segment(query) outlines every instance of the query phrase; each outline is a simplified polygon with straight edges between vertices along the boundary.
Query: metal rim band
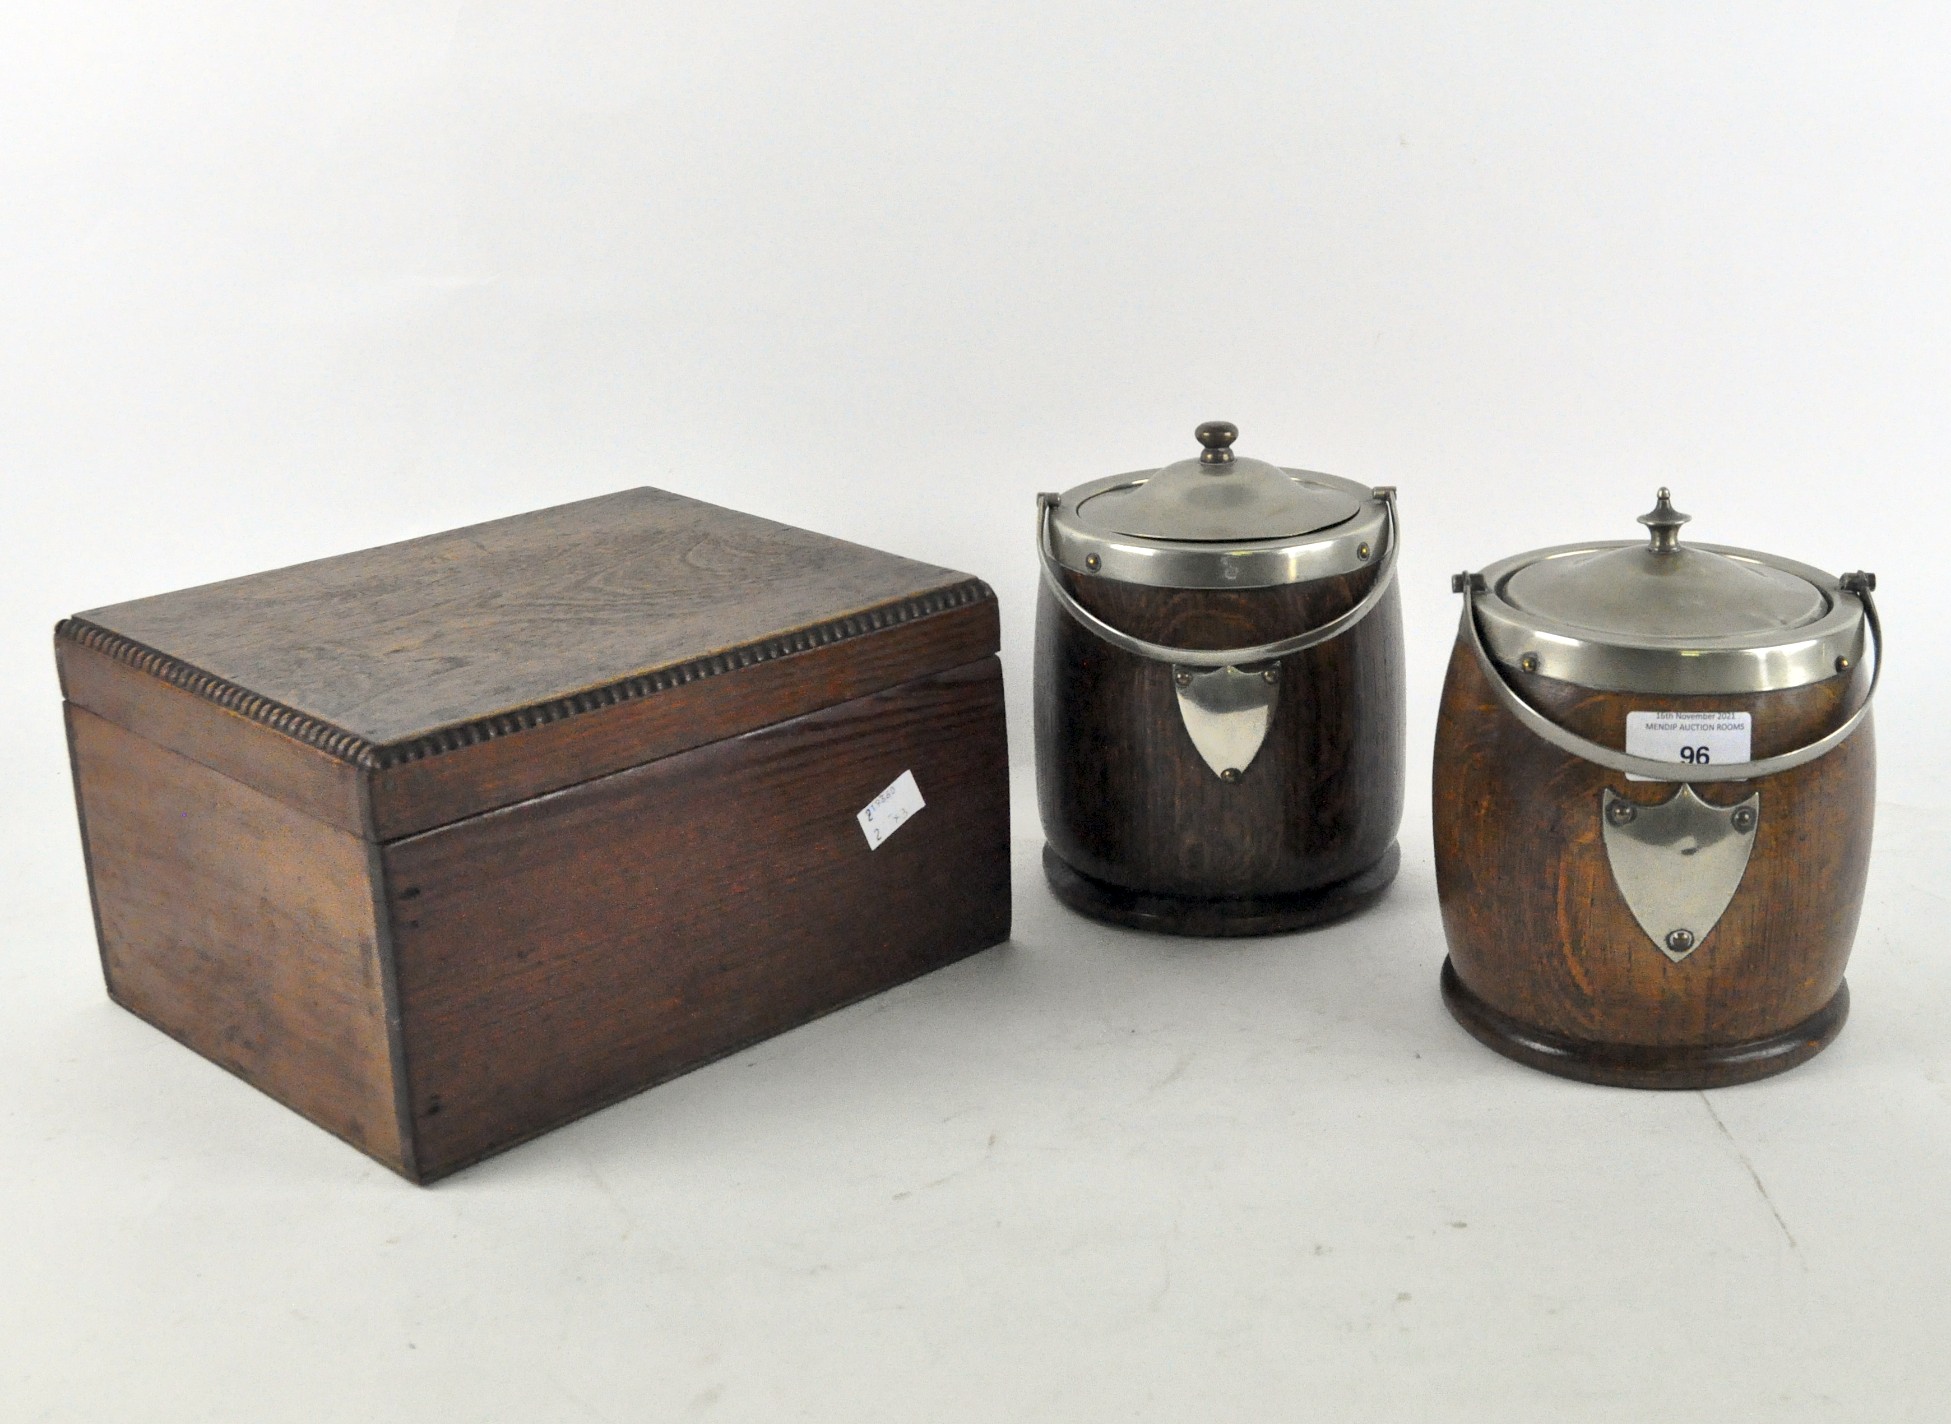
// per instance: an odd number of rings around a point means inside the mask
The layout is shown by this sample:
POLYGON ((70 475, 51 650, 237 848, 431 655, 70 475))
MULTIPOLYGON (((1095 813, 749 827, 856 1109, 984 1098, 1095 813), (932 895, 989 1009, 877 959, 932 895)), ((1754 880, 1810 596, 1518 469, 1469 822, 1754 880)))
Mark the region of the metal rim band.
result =
POLYGON ((1829 606, 1818 618, 1795 626, 1689 639, 1601 632, 1510 602, 1508 585, 1513 578, 1557 560, 1642 547, 1624 540, 1555 546, 1507 558, 1481 569, 1476 611, 1484 642, 1498 663, 1595 690, 1683 695, 1775 691, 1822 682, 1834 676, 1839 655, 1858 662, 1864 654, 1865 626, 1858 606, 1846 599, 1839 579, 1823 570, 1771 555, 1722 545, 1692 544, 1688 552, 1719 556, 1766 572, 1786 574, 1814 586, 1829 606))
POLYGON ((1387 514, 1377 496, 1385 486, 1372 487, 1321 472, 1282 468, 1288 478, 1350 496, 1355 512, 1342 521, 1296 534, 1234 540, 1188 540, 1126 535, 1089 517, 1099 497, 1143 486, 1155 472, 1136 472, 1088 482, 1059 494, 1039 495, 1051 502, 1048 542, 1057 565, 1066 571, 1124 583, 1178 590, 1255 588, 1289 585, 1373 569, 1372 554, 1381 549, 1387 514))
POLYGON ((1468 640, 1499 703, 1529 731, 1563 752, 1613 771, 1667 783, 1699 783, 1756 779, 1785 772, 1815 761, 1847 740, 1868 716, 1881 678, 1884 638, 1868 581, 1845 581, 1844 588, 1860 600, 1872 642, 1874 659, 1871 685, 1858 709, 1829 734, 1796 750, 1762 759, 1716 765, 1704 771, 1688 765, 1635 756, 1606 747, 1569 730, 1540 713, 1512 687, 1490 655, 1483 640, 1476 615, 1476 601, 1481 575, 1466 575, 1461 578, 1463 602, 1461 635, 1468 640))
POLYGON ((1292 637, 1253 647, 1224 650, 1204 650, 1177 648, 1144 640, 1123 632, 1085 609, 1063 586, 1051 547, 1050 520, 1055 496, 1039 499, 1038 552, 1043 581, 1066 613, 1098 638, 1124 651, 1149 660, 1192 667, 1214 668, 1277 660, 1334 639, 1354 627, 1374 609, 1394 581, 1399 545, 1399 531, 1393 490, 1379 490, 1372 496, 1384 505, 1387 518, 1387 546, 1370 590, 1354 607, 1328 623, 1292 637))

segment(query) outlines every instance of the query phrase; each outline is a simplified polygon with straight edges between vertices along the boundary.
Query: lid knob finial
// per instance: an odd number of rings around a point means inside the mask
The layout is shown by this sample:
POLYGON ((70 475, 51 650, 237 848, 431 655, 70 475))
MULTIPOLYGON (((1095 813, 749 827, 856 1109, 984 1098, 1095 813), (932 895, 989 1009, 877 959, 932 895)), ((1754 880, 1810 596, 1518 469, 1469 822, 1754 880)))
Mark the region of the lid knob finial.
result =
POLYGON ((1679 529, 1692 517, 1673 508, 1669 490, 1663 487, 1658 490, 1654 509, 1638 517, 1637 521, 1651 529, 1650 550, 1655 553, 1672 553, 1679 549, 1679 529))
POLYGON ((1204 448, 1200 461, 1206 464, 1230 464, 1235 458, 1230 447, 1237 438, 1238 430, 1234 424, 1227 422, 1207 422, 1197 427, 1195 437, 1204 448))

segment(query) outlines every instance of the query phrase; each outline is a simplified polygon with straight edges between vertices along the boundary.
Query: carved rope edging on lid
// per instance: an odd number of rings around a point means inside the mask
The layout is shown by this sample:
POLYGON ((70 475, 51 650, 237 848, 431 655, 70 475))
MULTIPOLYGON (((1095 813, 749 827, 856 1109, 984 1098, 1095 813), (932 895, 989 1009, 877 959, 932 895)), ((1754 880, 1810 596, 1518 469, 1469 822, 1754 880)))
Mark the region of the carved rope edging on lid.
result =
POLYGON ((384 770, 644 697, 724 673, 846 641, 993 598, 993 592, 981 579, 972 579, 932 592, 515 710, 466 721, 399 742, 381 744, 259 694, 111 630, 77 617, 63 619, 55 629, 56 636, 101 654, 334 757, 367 770, 384 770))
POLYGON ((367 739, 244 688, 134 640, 79 618, 66 618, 56 625, 55 636, 102 654, 200 698, 313 747, 337 759, 369 769, 377 766, 380 747, 367 739))

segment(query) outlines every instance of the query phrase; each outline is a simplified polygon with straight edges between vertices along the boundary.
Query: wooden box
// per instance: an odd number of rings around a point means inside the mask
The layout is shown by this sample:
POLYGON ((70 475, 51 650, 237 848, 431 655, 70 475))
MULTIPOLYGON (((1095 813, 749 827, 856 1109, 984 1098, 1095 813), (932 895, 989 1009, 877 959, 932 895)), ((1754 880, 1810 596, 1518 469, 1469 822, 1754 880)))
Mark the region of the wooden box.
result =
POLYGON ((60 623, 55 643, 104 974, 113 1000, 414 1181, 428 1181, 667 1078, 1005 939, 1010 928, 1006 753, 995 597, 982 581, 656 490, 639 489, 328 560, 91 611, 60 623), (925 804, 875 847, 857 815, 906 772, 925 804))

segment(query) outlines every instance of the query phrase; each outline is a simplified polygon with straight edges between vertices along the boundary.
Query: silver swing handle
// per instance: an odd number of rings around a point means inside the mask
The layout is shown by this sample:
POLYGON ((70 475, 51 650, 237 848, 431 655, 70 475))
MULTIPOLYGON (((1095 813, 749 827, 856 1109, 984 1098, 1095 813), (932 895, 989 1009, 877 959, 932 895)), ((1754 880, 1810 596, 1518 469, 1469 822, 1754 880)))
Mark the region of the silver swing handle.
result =
POLYGON ((1462 634, 1471 646, 1498 702, 1526 729, 1559 750, 1612 771, 1672 784, 1756 779, 1792 770, 1818 759, 1846 741, 1867 718, 1882 674, 1883 635, 1873 596, 1874 574, 1853 573, 1842 576, 1841 587, 1859 599, 1873 643, 1874 666, 1871 685, 1857 711, 1827 735, 1792 751, 1762 759, 1700 767, 1645 758, 1614 750, 1574 733, 1541 714, 1518 694, 1495 664, 1483 641, 1476 610, 1476 596, 1484 588, 1482 575, 1467 573, 1453 577, 1453 590, 1463 595, 1462 634))
POLYGON ((1253 647, 1224 650, 1205 650, 1177 648, 1144 640, 1123 632, 1085 609, 1062 584, 1050 541, 1050 516, 1061 497, 1054 494, 1039 495, 1038 551, 1043 581, 1064 611, 1095 636, 1121 650, 1149 660, 1189 667, 1217 668, 1277 660, 1334 639, 1354 627, 1376 607, 1394 580, 1400 543, 1394 488, 1380 487, 1373 496, 1384 504, 1387 515, 1387 546, 1370 589, 1359 602, 1332 621, 1305 632, 1277 641, 1253 647))

